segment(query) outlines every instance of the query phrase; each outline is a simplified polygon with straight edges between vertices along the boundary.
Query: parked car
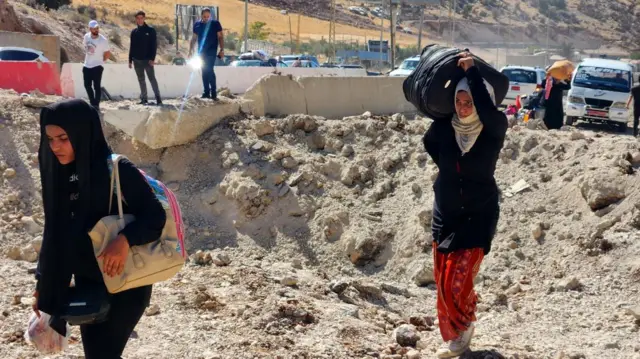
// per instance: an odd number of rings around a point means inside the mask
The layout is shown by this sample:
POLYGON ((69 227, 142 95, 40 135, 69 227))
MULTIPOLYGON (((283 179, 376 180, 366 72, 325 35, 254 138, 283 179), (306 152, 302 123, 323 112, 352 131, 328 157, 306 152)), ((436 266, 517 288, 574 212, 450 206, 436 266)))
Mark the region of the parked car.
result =
POLYGON ((50 60, 44 56, 42 51, 37 50, 29 48, 19 47, 0 47, 0 61, 29 61, 50 62, 50 60))
POLYGON ((357 64, 340 64, 336 67, 346 69, 363 69, 365 68, 361 65, 357 64))
MULTIPOLYGON (((301 68, 319 68, 320 66, 316 63, 312 61, 307 60, 303 60, 302 62, 301 60, 301 68)), ((284 61, 284 62, 287 66, 288 67, 293 67, 293 62, 294 64, 295 60, 290 60, 288 61, 284 61)))
POLYGON ((281 56, 281 60, 284 62, 293 61, 297 58, 299 58, 304 61, 305 60, 311 61, 320 66, 320 64, 316 56, 308 55, 296 54, 298 55, 285 55, 281 56))
POLYGON ((368 11, 365 9, 361 7, 353 6, 348 7, 348 9, 350 12, 363 16, 368 16, 368 11))
POLYGON ((389 73, 389 76, 395 77, 400 76, 408 76, 415 70, 418 65, 420 61, 420 56, 415 56, 410 58, 405 59, 397 69, 395 69, 389 73))
POLYGON ((546 73, 544 69, 536 67, 514 66, 505 66, 500 71, 509 78, 510 83, 508 92, 505 99, 510 100, 515 100, 518 95, 532 95, 537 89, 541 89, 542 83, 546 76, 546 73))
POLYGON ((633 75, 633 69, 631 65, 622 61, 603 59, 584 59, 577 67, 573 74, 571 82, 571 88, 568 93, 565 111, 567 125, 572 125, 579 120, 611 124, 616 125, 621 132, 626 132, 630 111, 626 107, 626 103, 630 95, 631 88, 634 84, 633 75))
POLYGON ((231 62, 229 66, 234 67, 288 67, 287 63, 282 62, 278 62, 273 59, 269 61, 253 60, 238 60, 231 62))

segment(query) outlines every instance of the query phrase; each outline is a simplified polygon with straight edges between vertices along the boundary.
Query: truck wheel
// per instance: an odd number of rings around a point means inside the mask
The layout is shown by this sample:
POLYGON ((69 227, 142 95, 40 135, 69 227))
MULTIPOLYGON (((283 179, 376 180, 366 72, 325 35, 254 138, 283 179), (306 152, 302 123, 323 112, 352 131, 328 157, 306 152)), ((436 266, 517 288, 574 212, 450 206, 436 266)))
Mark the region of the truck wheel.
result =
POLYGON ((576 117, 570 116, 566 116, 566 119, 565 124, 568 126, 572 126, 574 125, 576 121, 576 117))

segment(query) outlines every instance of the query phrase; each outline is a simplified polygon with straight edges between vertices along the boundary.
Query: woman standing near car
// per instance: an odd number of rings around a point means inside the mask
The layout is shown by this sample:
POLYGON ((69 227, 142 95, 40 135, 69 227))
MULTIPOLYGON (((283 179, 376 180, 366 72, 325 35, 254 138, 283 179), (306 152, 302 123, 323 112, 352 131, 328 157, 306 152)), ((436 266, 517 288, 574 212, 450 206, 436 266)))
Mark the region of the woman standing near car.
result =
MULTIPOLYGON (((110 309, 106 321, 80 326, 84 352, 87 359, 115 359, 120 357, 131 334, 149 303, 152 290, 151 286, 139 287, 107 297, 103 276, 98 265, 91 240, 88 233, 102 217, 118 213, 117 197, 109 197, 111 186, 109 164, 111 151, 104 137, 98 112, 84 101, 75 99, 58 102, 42 109, 40 118, 41 138, 38 156, 39 160, 45 221, 42 247, 38 263, 34 310, 38 316, 40 310, 52 316, 51 326, 64 336, 65 324, 60 318, 68 304, 69 286, 73 275, 76 287, 89 290, 93 293, 105 293, 104 299, 110 301, 110 309)), ((161 235, 166 219, 166 213, 143 176, 130 161, 120 161, 118 167, 123 197, 127 200, 123 203, 124 213, 135 215, 135 220, 126 226, 98 258, 103 261, 104 273, 112 277, 122 273, 130 246, 141 245, 157 240, 161 235)))
POLYGON ((458 356, 468 349, 474 332, 476 301, 473 282, 484 256, 489 253, 499 216, 498 189, 494 176, 497 160, 503 145, 507 129, 507 117, 496 108, 492 87, 482 77, 471 56, 467 53, 462 53, 458 64, 465 70, 465 77, 457 85, 454 98, 456 112, 451 119, 440 119, 433 122, 423 139, 426 150, 438 167, 439 173, 434 185, 435 196, 432 221, 434 264, 434 275, 437 287, 437 311, 440 333, 446 344, 437 354, 439 358, 449 358, 458 356))
POLYGON ((544 104, 545 112, 543 121, 549 130, 556 129, 560 129, 564 123, 564 116, 563 101, 564 91, 567 91, 571 89, 571 85, 564 81, 560 81, 548 76, 542 83, 542 103, 544 104), (551 86, 551 87, 548 97, 546 95, 546 91, 547 85, 551 86))

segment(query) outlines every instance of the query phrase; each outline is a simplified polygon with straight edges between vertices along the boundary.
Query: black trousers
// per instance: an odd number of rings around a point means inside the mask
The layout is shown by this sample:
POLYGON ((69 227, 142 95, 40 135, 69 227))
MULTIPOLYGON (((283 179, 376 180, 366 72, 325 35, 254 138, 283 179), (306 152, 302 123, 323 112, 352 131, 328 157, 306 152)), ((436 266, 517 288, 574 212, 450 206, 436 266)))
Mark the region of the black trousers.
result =
POLYGON ((209 95, 214 98, 217 97, 216 75, 214 69, 217 57, 215 56, 203 56, 202 78, 204 90, 204 95, 209 95))
POLYGON ((154 66, 150 65, 148 60, 135 60, 134 58, 133 62, 135 71, 138 79, 141 92, 140 99, 146 102, 148 98, 147 91, 147 87, 145 77, 145 71, 148 78, 157 101, 161 101, 161 97, 157 80, 155 75, 154 66))
POLYGON ((635 107, 634 105, 633 116, 633 132, 634 136, 637 136, 638 134, 638 129, 640 118, 639 119, 640 113, 640 105, 639 107, 635 107))
MULTIPOLYGON (((143 314, 150 301, 152 290, 152 286, 146 286, 132 289, 113 295, 111 299, 111 307, 107 321, 98 324, 86 325, 80 325, 81 334, 85 357, 87 359, 120 359, 130 336, 143 314)), ((76 280, 76 285, 82 285, 82 281, 76 280)))
POLYGON ((83 72, 84 86, 87 92, 88 97, 91 105, 97 107, 98 107, 101 99, 101 82, 102 76, 104 69, 101 65, 96 67, 92 68, 83 67, 83 72))

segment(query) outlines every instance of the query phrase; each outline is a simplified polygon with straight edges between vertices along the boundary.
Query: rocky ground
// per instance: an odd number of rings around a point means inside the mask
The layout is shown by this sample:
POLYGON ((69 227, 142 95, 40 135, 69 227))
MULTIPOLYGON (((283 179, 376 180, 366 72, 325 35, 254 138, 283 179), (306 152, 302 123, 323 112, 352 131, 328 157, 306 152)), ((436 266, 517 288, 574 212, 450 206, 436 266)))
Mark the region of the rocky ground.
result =
MULTIPOLYGON (((431 122, 425 118, 399 115, 384 117, 365 115, 335 120, 306 116, 279 118, 231 118, 202 135, 194 144, 153 151, 107 125, 105 129, 112 147, 167 184, 179 197, 187 224, 190 262, 176 278, 155 286, 152 304, 137 328, 125 353, 125 358, 367 358, 408 359, 432 358, 441 341, 437 330, 429 228, 431 218, 432 184, 437 170, 422 148, 421 138, 431 122)), ((529 128, 516 124, 510 129, 496 174, 502 194, 500 228, 476 282, 480 300, 474 350, 462 358, 627 358, 640 359, 640 241, 637 234, 640 227, 640 143, 635 139, 586 126, 546 132, 529 123, 529 128)), ((37 108, 53 98, 21 97, 7 91, 0 94, 0 293, 0 358, 35 358, 39 355, 22 339, 29 314, 43 217, 40 197, 37 152, 39 138, 37 108)), ((60 358, 82 358, 79 332, 74 328, 70 350, 60 358)))

